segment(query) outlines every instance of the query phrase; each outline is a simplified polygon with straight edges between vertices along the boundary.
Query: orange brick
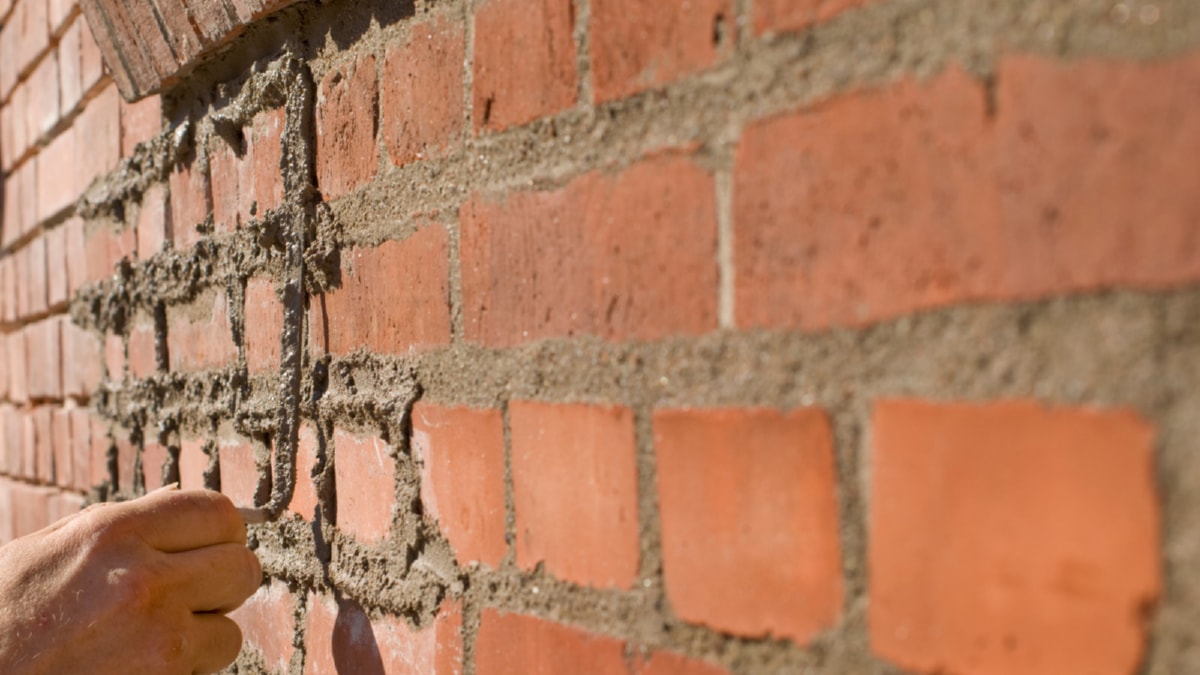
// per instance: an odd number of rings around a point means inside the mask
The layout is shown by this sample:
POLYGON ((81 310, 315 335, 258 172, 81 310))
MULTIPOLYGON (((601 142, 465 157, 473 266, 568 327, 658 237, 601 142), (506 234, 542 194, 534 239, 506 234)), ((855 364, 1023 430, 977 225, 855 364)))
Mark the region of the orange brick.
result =
POLYGON ((555 675, 578 672, 583 663, 589 675, 628 675, 621 641, 609 637, 590 634, 583 631, 535 617, 508 613, 489 608, 483 610, 475 644, 476 672, 480 675, 555 675))
POLYGON ((153 320, 143 314, 138 314, 135 318, 129 333, 127 345, 127 363, 130 375, 137 379, 143 379, 155 375, 158 371, 158 363, 156 353, 156 330, 153 320))
POLYGON ((443 16, 432 20, 413 24, 403 42, 389 45, 383 67, 380 120, 383 138, 392 162, 397 165, 441 155, 463 129, 463 67, 465 40, 461 25, 450 22, 443 16))
POLYGON ((373 249, 354 248, 344 254, 340 288, 312 301, 311 330, 315 349, 335 354, 346 354, 362 347, 381 353, 406 353, 450 344, 450 331, 448 243, 446 229, 439 225, 427 225, 404 241, 388 241, 373 249))
POLYGON ((332 200, 366 183, 376 174, 378 160, 375 111, 377 107, 378 91, 376 62, 373 56, 363 56, 357 61, 332 71, 321 82, 316 111, 317 142, 315 155, 318 186, 325 199, 332 200))
POLYGON ((33 472, 27 476, 36 478, 41 484, 51 484, 55 483, 53 415, 54 408, 47 405, 35 407, 27 419, 32 421, 32 445, 34 452, 33 472))
POLYGON ((304 675, 336 675, 340 673, 395 673, 399 675, 460 675, 462 668, 461 610, 455 602, 448 601, 442 605, 432 625, 422 630, 412 630, 403 619, 386 617, 371 621, 359 605, 346 601, 336 603, 331 599, 309 594, 306 630, 307 646, 304 675))
POLYGON ((29 398, 36 400, 62 399, 62 366, 61 333, 62 317, 56 317, 31 324, 25 329, 25 353, 28 365, 27 385, 29 398))
POLYGON ((577 100, 578 77, 573 32, 573 8, 570 0, 488 0, 476 10, 475 23, 473 109, 475 130, 498 130, 522 124, 557 113, 572 106, 577 100))
POLYGON ((632 412, 628 408, 613 406, 553 404, 517 401, 510 404, 512 482, 516 516, 516 550, 518 567, 531 570, 544 561, 546 570, 557 578, 584 585, 605 588, 630 588, 636 580, 639 558, 636 451, 632 412))
POLYGON ((832 430, 825 412, 807 408, 785 414, 765 409, 658 410, 654 416, 664 572, 667 595, 676 614, 685 621, 705 624, 717 630, 753 637, 772 635, 805 644, 821 631, 833 627, 841 616, 843 598, 832 430))
POLYGON ((591 4, 590 37, 592 73, 597 101, 609 101, 663 85, 713 66, 721 55, 731 52, 735 28, 731 0, 706 0, 688 3, 657 2, 653 0, 594 0, 591 4))
POLYGON ((422 464, 421 494, 425 512, 437 520, 442 534, 450 541, 462 566, 476 561, 497 569, 506 552, 505 457, 502 416, 499 410, 479 410, 459 407, 451 408, 420 402, 414 406, 412 414, 412 448, 422 464))
POLYGON ((203 296, 191 307, 172 307, 167 309, 168 327, 168 348, 171 371, 184 371, 229 366, 238 359, 238 350, 233 338, 228 311, 228 301, 224 289, 218 289, 203 296))
POLYGON ((66 113, 74 110, 82 98, 82 43, 81 26, 86 22, 80 18, 71 23, 63 34, 58 46, 59 76, 59 88, 62 111, 66 113))
POLYGON ((145 260, 160 252, 171 239, 171 220, 166 191, 160 183, 149 187, 144 193, 136 221, 137 255, 139 260, 145 260))
POLYGON ((139 144, 151 140, 161 132, 163 126, 161 98, 158 94, 143 98, 135 103, 128 103, 122 100, 120 104, 121 146, 121 155, 125 157, 131 156, 139 144))
POLYGON ((248 209, 253 188, 253 165, 248 143, 243 143, 241 147, 232 147, 226 140, 217 137, 209 148, 212 207, 215 234, 224 234, 234 232, 250 219, 248 209), (243 201, 247 208, 242 208, 243 201))
POLYGON ((104 373, 105 361, 102 342, 96 334, 80 328, 68 319, 62 323, 63 396, 79 398, 87 398, 99 385, 104 373))
POLYGON ((717 328, 716 212, 714 178, 689 159, 671 154, 649 158, 615 175, 590 173, 553 192, 518 192, 502 198, 475 196, 462 208, 461 261, 466 339, 489 346, 510 346, 543 338, 590 335, 610 340, 653 340, 675 335, 699 335, 717 328))
POLYGON ((258 114, 254 119, 249 136, 253 167, 253 177, 252 204, 243 209, 260 218, 269 211, 282 206, 284 199, 284 186, 281 166, 282 158, 282 136, 284 131, 286 116, 284 108, 258 114))
POLYGON ((194 490, 203 489, 207 487, 204 475, 208 471, 210 459, 204 449, 205 441, 201 439, 182 439, 179 458, 180 488, 186 490, 194 490))
POLYGON ((69 288, 68 284, 66 243, 66 229, 60 226, 45 231, 47 295, 50 309, 58 309, 65 305, 69 297, 68 292, 69 288))
POLYGON ((221 485, 221 492, 227 496, 239 507, 253 507, 259 504, 260 469, 255 444, 243 439, 224 438, 220 441, 218 455, 221 485))
POLYGON ((109 86, 88 103, 74 123, 76 156, 74 184, 83 191, 94 179, 116 168, 120 158, 120 120, 119 97, 115 87, 109 86))
POLYGON ((72 475, 69 487, 83 491, 88 490, 94 486, 93 482, 92 423, 89 412, 82 408, 69 409, 71 444, 71 457, 72 475))
POLYGON ((185 249, 190 247, 200 240, 201 235, 197 226, 205 222, 212 210, 212 197, 208 174, 193 157, 176 165, 169 177, 169 191, 170 217, 173 237, 178 248, 185 249))
POLYGON ((391 527, 395 505, 395 460, 390 447, 378 437, 360 437, 340 429, 334 429, 334 464, 337 501, 336 524, 342 531, 368 544, 379 542, 387 535, 391 527))
POLYGON ((283 306, 275 292, 273 284, 269 279, 248 279, 245 292, 245 352, 248 370, 251 374, 255 374, 279 369, 281 365, 281 336, 283 329, 283 306))
POLYGON ((71 418, 72 410, 57 407, 50 409, 51 419, 51 446, 54 469, 54 482, 61 487, 72 487, 75 482, 74 447, 72 437, 71 418))
POLYGON ((245 645, 261 654, 267 669, 276 672, 287 672, 294 651, 293 636, 295 629, 295 610, 297 601, 285 583, 273 579, 263 586, 240 607, 229 615, 241 628, 245 645))
POLYGON ((39 220, 46 220, 73 206, 85 186, 80 185, 69 178, 72 174, 77 151, 75 146, 76 134, 74 127, 70 127, 59 134, 41 152, 36 158, 38 172, 43 178, 37 182, 37 207, 39 220))
POLYGON ((876 403, 872 422, 873 456, 869 541, 870 637, 873 652, 906 669, 923 671, 1118 674, 1135 672, 1144 652, 1147 626, 1144 613, 1161 592, 1160 523, 1153 464, 1154 429, 1133 411, 1049 408, 1027 401, 969 404, 893 400, 876 403))
POLYGON ((309 522, 315 520, 318 498, 312 473, 317 464, 319 447, 316 430, 310 424, 304 424, 300 427, 296 454, 295 483, 292 498, 289 504, 289 510, 309 522))

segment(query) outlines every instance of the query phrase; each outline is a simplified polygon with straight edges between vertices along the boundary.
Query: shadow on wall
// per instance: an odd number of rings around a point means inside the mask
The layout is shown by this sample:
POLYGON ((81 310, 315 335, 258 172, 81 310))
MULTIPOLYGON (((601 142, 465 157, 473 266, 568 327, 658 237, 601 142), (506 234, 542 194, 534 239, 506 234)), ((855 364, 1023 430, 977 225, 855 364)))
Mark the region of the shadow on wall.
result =
POLYGON ((370 621, 363 609, 353 601, 339 600, 338 611, 332 634, 332 656, 336 672, 340 674, 369 675, 385 675, 381 654, 370 621))

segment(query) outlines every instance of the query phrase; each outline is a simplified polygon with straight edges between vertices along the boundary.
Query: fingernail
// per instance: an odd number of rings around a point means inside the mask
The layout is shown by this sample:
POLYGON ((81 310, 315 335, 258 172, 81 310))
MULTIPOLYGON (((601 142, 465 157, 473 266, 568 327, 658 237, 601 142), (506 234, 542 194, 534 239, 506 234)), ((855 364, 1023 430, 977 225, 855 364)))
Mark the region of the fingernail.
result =
POLYGON ((148 493, 147 492, 147 496, 156 494, 164 492, 175 491, 179 490, 179 483, 175 482, 163 486, 148 493))

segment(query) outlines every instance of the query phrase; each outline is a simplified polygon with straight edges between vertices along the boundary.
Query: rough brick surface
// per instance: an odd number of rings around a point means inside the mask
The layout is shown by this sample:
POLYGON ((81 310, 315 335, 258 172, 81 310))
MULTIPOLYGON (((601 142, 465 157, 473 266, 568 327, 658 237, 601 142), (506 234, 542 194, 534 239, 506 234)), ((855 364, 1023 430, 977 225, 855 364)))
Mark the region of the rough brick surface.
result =
POLYGON ((463 129, 463 82, 464 32, 461 26, 452 23, 445 17, 411 25, 405 41, 389 46, 382 72, 380 121, 385 144, 392 162, 397 165, 440 155, 463 129))
POLYGON ((422 630, 414 630, 401 619, 388 617, 371 621, 362 608, 350 602, 337 603, 330 599, 309 594, 306 633, 308 648, 303 675, 334 675, 342 673, 384 673, 399 675, 459 675, 463 672, 461 627, 462 623, 461 609, 451 601, 440 608, 432 625, 422 630))
POLYGON ((61 317, 44 320, 28 326, 24 332, 25 340, 25 356, 28 365, 27 388, 29 397, 36 400, 59 399, 62 395, 61 317))
MULTIPOLYGON (((253 170, 253 189, 249 191, 250 204, 242 206, 242 210, 260 218, 269 211, 277 208, 282 205, 284 187, 281 167, 282 155, 282 137, 285 121, 285 112, 282 108, 258 114, 252 122, 248 139, 253 170)), ((248 198, 244 194, 243 201, 248 198)))
POLYGON ((609 101, 665 84, 713 65, 721 54, 730 52, 735 31, 731 0, 706 0, 688 3, 657 2, 653 0, 595 0, 590 4, 592 29, 590 44, 595 96, 598 101, 609 101))
POLYGON ((1148 65, 1083 62, 1063 65, 1032 57, 1008 57, 999 67, 995 119, 989 123, 981 84, 953 68, 925 83, 906 81, 877 92, 848 94, 810 111, 763 120, 747 129, 737 152, 735 186, 736 313, 738 325, 817 329, 835 325, 860 325, 914 311, 972 299, 1010 299, 1123 285, 1165 287, 1200 278, 1200 257, 1191 227, 1200 217, 1200 192, 1179 189, 1180 172, 1200 150, 1200 123, 1188 112, 1196 107, 1200 86, 1180 85, 1200 79, 1200 57, 1190 56, 1148 65))
POLYGON ((378 87, 375 57, 365 56, 355 62, 332 71, 321 81, 316 110, 316 166, 318 187, 326 200, 333 199, 362 185, 373 177, 377 169, 377 121, 378 87))
POLYGON ((317 464, 319 448, 316 431, 311 425, 301 425, 299 432, 298 446, 296 454, 296 481, 289 506, 289 510, 304 519, 311 521, 315 518, 315 514, 318 503, 316 488, 314 484, 313 471, 317 464))
POLYGON ((573 13, 571 0, 488 0, 476 10, 475 23, 473 109, 475 130, 499 130, 556 113, 572 106, 577 98, 578 77, 573 32, 573 13))
POLYGON ((124 158, 132 155, 138 145, 155 137, 163 130, 161 96, 150 96, 132 104, 122 101, 120 108, 121 134, 121 153, 124 158))
MULTIPOLYGON (((168 459, 168 451, 166 447, 156 441, 145 440, 141 456, 144 487, 148 492, 164 486, 164 472, 166 463, 168 459)), ((146 431, 148 437, 153 433, 153 429, 146 431)))
POLYGON ((239 438, 223 438, 218 445, 218 462, 221 479, 221 492, 226 495, 237 505, 243 507, 253 507, 259 504, 260 490, 260 470, 255 443, 239 438))
POLYGON ((120 158, 120 120, 119 97, 113 86, 108 86, 88 103, 73 125, 76 143, 75 184, 81 191, 92 183, 95 178, 116 168, 120 158))
POLYGON ((774 635, 805 643, 821 630, 833 627, 840 616, 843 598, 832 432, 825 412, 807 408, 785 414, 767 409, 716 409, 712 410, 665 410, 654 413, 654 434, 662 528, 664 573, 668 599, 681 619, 748 636, 774 635), (732 578, 742 579, 738 584, 727 583, 732 578))
POLYGON ((178 248, 185 249, 197 242, 202 237, 196 226, 204 223, 212 209, 212 199, 209 175, 196 160, 192 159, 176 165, 169 177, 171 220, 175 242, 178 248))
POLYGON ((349 250, 344 257, 340 288, 312 301, 311 334, 318 350, 338 354, 347 354, 362 346, 379 353, 406 353, 416 350, 446 345, 450 343, 450 322, 447 230, 439 225, 427 225, 403 241, 389 241, 371 249, 357 248, 349 250))
POLYGON ((143 196, 136 223, 137 243, 137 256, 142 260, 149 258, 163 249, 167 242, 171 241, 171 215, 166 191, 161 184, 156 184, 147 189, 143 196))
POLYGON ((265 665, 273 671, 286 672, 294 654, 293 637, 295 629, 295 614, 296 599, 284 583, 272 580, 263 586, 238 609, 228 615, 241 627, 244 643, 262 655, 265 665))
POLYGON ((616 175, 591 173, 554 192, 518 192, 501 199, 476 195, 462 210, 461 267, 466 338, 490 346, 507 346, 548 337, 591 335, 612 340, 663 338, 674 334, 697 335, 717 328, 716 210, 713 177, 686 158, 666 154, 643 161, 616 175))
POLYGON ((806 28, 814 24, 826 21, 848 9, 866 4, 871 0, 756 0, 754 4, 754 24, 757 32, 796 30, 806 28))
POLYGON ((366 543, 375 543, 383 539, 390 529, 395 507, 395 460, 388 445, 378 437, 359 437, 337 428, 334 433, 334 460, 337 501, 336 524, 342 530, 366 543))
POLYGON ((201 439, 186 438, 181 441, 179 462, 180 476, 180 489, 189 490, 202 489, 206 487, 204 475, 208 469, 210 460, 204 449, 205 442, 201 439))
POLYGON ((480 675, 553 675, 576 672, 583 663, 591 675, 627 675, 622 643, 612 638, 590 634, 580 630, 535 617, 509 613, 490 608, 483 610, 475 644, 476 672, 480 675))
POLYGON ((412 415, 412 446, 422 465, 421 494, 425 512, 437 520, 442 534, 448 538, 456 553, 458 562, 464 566, 477 561, 497 569, 508 548, 505 539, 506 516, 504 477, 505 467, 503 421, 500 411, 438 406, 421 402, 414 407, 412 415))
POLYGON ((512 479, 517 531, 517 565, 530 570, 543 561, 550 575, 583 585, 610 588, 630 588, 636 579, 639 559, 637 485, 633 416, 628 408, 613 406, 554 404, 522 401, 510 404, 512 479))
POLYGON ((245 293, 245 352, 248 370, 252 374, 278 369, 280 363, 281 335, 283 328, 283 306, 275 292, 274 287, 270 280, 257 278, 248 280, 245 293))
POLYGON ((223 289, 208 294, 189 307, 168 309, 168 347, 170 366, 173 371, 202 369, 228 366, 235 362, 238 356, 229 317, 228 299, 223 289))
POLYGON ((870 636, 874 652, 903 667, 922 671, 1054 673, 1081 672, 1122 674, 1135 672, 1144 650, 1144 612, 1154 601, 1161 587, 1159 520, 1152 457, 1154 430, 1133 411, 1047 408, 1023 401, 971 405, 895 400, 877 403, 872 422, 874 440, 870 522, 870 636))

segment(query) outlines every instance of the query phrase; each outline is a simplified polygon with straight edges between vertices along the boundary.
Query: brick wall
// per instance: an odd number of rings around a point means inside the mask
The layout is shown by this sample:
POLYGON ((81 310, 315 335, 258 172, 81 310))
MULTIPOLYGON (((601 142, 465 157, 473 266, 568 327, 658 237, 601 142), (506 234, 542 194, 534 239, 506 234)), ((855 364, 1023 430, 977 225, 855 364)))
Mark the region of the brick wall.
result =
POLYGON ((3 188, 0 276, 0 540, 31 532, 90 501, 128 498, 169 482, 220 490, 269 517, 250 537, 269 578, 238 615, 247 643, 232 672, 701 675, 765 673, 1154 674, 1200 672, 1200 224, 1200 7, 1190 0, 954 3, 948 0, 448 0, 382 3, 239 2, 215 24, 181 3, 157 1, 162 35, 138 29, 143 2, 0 0, 0 154, 3 188))

